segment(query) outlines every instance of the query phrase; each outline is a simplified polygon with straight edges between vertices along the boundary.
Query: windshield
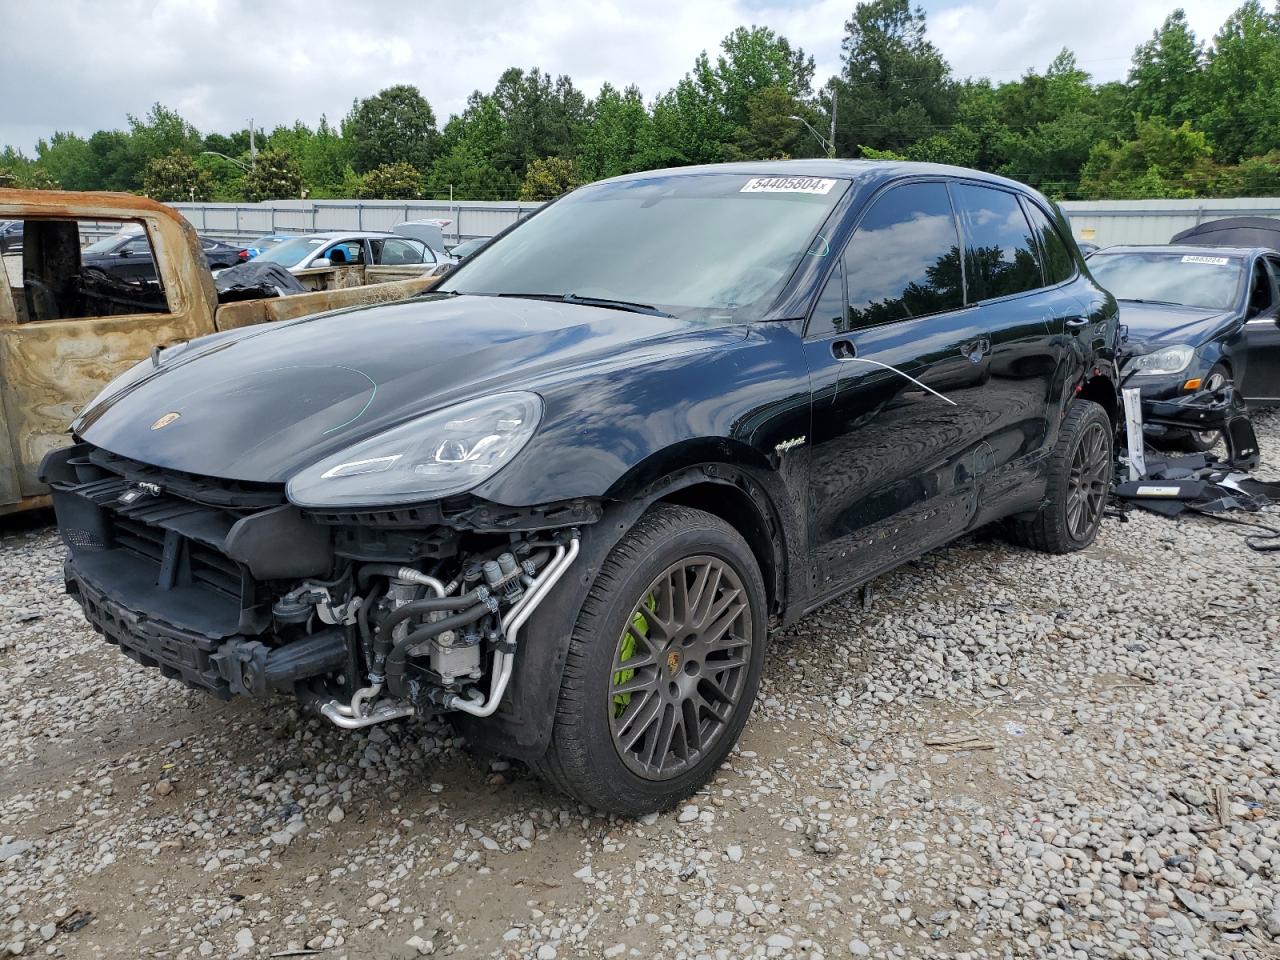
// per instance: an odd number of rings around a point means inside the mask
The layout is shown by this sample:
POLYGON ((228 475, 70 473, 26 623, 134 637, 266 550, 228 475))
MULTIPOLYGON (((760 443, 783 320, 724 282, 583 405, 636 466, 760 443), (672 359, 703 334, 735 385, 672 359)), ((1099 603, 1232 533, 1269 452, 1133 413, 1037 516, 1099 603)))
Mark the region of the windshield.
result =
POLYGON ((1098 252, 1088 258, 1089 268, 1095 279, 1119 300, 1143 300, 1168 302, 1182 305, 1228 310, 1235 306, 1243 270, 1243 262, 1235 257, 1204 255, 1157 253, 1112 253, 1098 252))
POLYGON ((257 261, 274 262, 286 267, 291 267, 296 265, 327 242, 326 238, 318 237, 298 237, 283 242, 265 251, 255 258, 257 261))
POLYGON ((816 234, 847 187, 845 179, 803 177, 760 177, 726 174, 681 174, 591 185, 566 196, 503 237, 487 244, 485 257, 466 260, 438 290, 465 294, 574 296, 644 304, 684 318, 723 323, 756 319, 769 307, 815 241, 816 234))

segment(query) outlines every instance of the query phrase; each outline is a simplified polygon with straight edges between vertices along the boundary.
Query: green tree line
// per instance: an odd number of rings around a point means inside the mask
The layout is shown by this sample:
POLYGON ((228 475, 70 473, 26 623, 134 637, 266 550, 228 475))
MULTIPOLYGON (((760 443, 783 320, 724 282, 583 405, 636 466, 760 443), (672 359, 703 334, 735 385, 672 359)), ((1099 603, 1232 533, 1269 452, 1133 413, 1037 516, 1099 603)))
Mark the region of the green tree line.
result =
POLYGON ((56 131, 29 156, 10 146, 0 152, 0 183, 35 188, 134 191, 168 201, 253 201, 276 198, 459 199, 550 199, 583 182, 640 170, 734 160, 824 156, 894 158, 952 163, 1009 175, 1062 199, 1280 195, 1280 8, 1246 0, 1208 41, 1194 35, 1182 10, 1175 10, 1135 49, 1126 80, 1096 84, 1067 48, 1045 67, 1008 82, 956 77, 940 50, 926 38, 926 13, 906 0, 858 2, 844 27, 841 72, 815 88, 813 58, 767 27, 738 27, 712 53, 702 52, 675 86, 648 99, 635 84, 619 90, 607 83, 591 98, 568 77, 515 66, 504 71, 490 91, 475 90, 462 111, 441 124, 420 89, 403 83, 355 100, 340 124, 279 126, 251 132, 204 133, 159 102, 143 117, 127 116, 127 129, 101 130, 87 137, 56 131), (833 104, 836 114, 834 144, 826 144, 833 104))

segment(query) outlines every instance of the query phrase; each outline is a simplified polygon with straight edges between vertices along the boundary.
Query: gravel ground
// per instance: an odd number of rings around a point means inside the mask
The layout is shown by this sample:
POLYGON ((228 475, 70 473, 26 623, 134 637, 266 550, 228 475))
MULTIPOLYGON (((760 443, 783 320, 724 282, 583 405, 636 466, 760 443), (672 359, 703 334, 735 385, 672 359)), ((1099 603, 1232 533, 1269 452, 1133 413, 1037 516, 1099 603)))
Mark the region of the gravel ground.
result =
MULTIPOLYGON (((518 768, 472 762, 445 724, 398 724, 347 735, 278 701, 218 703, 136 666, 96 638, 61 591, 58 542, 46 519, 0 535, 0 955, 88 957, 271 957, 314 952, 323 958, 456 957, 1264 957, 1280 955, 1280 657, 1280 555, 1250 552, 1237 529, 1199 518, 1174 522, 1136 513, 1127 524, 1108 520, 1095 547, 1068 558, 1048 558, 977 536, 882 577, 870 612, 853 599, 828 606, 773 641, 759 706, 728 766, 685 807, 635 823, 602 818, 566 802, 518 768)), ((1258 418, 1264 451, 1280 445, 1280 415, 1258 418)))

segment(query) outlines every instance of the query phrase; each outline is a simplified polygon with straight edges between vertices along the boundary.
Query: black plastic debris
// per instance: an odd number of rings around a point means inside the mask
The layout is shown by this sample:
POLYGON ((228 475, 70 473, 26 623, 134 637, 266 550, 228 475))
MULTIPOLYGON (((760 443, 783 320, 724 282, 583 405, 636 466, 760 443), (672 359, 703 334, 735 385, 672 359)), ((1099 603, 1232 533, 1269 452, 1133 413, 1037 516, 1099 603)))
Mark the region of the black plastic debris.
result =
POLYGON ((1248 474, 1261 461, 1258 441, 1242 399, 1229 385, 1216 391, 1203 391, 1172 401, 1142 401, 1139 390, 1131 388, 1123 390, 1126 419, 1126 448, 1118 462, 1114 495, 1123 508, 1133 506, 1170 518, 1190 512, 1232 522, 1252 530, 1246 537, 1247 546, 1260 551, 1280 550, 1280 531, 1265 524, 1222 516, 1234 512, 1257 513, 1280 501, 1280 483, 1257 480, 1248 474), (1146 445, 1144 431, 1146 423, 1178 430, 1217 431, 1224 440, 1227 455, 1223 458, 1199 453, 1183 455, 1161 453, 1146 445))
POLYGON ((223 270, 213 279, 220 303, 226 303, 291 295, 308 291, 294 275, 281 265, 273 262, 249 261, 223 270))

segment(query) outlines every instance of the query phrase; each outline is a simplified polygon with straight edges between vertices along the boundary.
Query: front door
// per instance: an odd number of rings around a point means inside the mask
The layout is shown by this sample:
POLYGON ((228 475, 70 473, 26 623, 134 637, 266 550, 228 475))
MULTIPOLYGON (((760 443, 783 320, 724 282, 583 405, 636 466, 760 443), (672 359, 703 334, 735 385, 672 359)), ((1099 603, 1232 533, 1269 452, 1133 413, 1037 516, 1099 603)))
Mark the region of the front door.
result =
POLYGON ((1248 318, 1245 328, 1247 342, 1245 372, 1238 385, 1246 400, 1259 407, 1280 404, 1280 318, 1274 293, 1280 286, 1280 259, 1269 256, 1263 260, 1271 282, 1273 297, 1269 307, 1248 318))
POLYGON ((945 183, 930 180, 897 186, 873 201, 830 276, 808 325, 805 346, 813 392, 809 463, 809 540, 813 553, 814 595, 826 596, 953 537, 967 526, 974 511, 974 466, 984 427, 982 388, 987 376, 991 338, 978 310, 965 308, 958 232, 945 183))

